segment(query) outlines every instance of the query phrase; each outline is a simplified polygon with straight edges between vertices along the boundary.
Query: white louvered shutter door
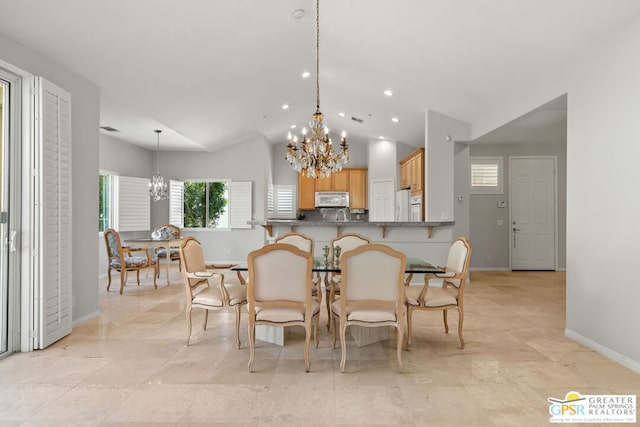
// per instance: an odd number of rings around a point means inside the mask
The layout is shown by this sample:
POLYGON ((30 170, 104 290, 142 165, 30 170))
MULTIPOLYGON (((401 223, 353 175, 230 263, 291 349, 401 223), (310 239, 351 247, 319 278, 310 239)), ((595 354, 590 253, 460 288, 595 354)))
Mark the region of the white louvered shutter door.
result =
POLYGON ((246 223, 252 219, 252 181, 231 181, 229 184, 229 228, 252 228, 250 224, 246 223))
POLYGON ((39 104, 39 127, 37 147, 40 155, 39 170, 39 212, 41 232, 36 253, 39 258, 36 264, 39 269, 39 306, 38 339, 37 348, 44 348, 72 332, 72 224, 71 211, 72 205, 71 194, 71 101, 70 94, 47 80, 39 78, 38 100, 39 104))

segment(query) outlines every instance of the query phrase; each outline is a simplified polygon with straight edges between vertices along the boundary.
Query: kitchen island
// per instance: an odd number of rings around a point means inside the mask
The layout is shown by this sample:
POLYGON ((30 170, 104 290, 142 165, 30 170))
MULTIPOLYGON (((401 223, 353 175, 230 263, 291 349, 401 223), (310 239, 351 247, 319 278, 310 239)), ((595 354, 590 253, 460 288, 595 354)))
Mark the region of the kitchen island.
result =
POLYGON ((296 231, 296 227, 337 227, 336 236, 340 234, 343 228, 348 227, 379 227, 383 239, 386 237, 388 228, 425 228, 427 238, 433 237, 433 227, 453 226, 455 221, 403 222, 397 222, 361 221, 355 220, 343 221, 321 220, 288 220, 269 219, 265 220, 248 221, 248 224, 262 226, 267 232, 270 238, 273 236, 273 226, 280 226, 290 227, 290 231, 296 231))

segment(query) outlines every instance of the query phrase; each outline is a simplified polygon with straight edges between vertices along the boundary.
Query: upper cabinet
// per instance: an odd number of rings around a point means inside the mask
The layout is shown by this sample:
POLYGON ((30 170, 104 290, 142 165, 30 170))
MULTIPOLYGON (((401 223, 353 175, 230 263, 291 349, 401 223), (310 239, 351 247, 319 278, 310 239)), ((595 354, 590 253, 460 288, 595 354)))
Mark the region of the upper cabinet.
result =
POLYGON ((410 189, 414 195, 422 194, 424 179, 424 166, 425 162, 424 153, 424 148, 419 148, 412 153, 400 162, 400 173, 401 189, 410 189))
POLYGON ((351 209, 367 209, 368 183, 366 167, 361 169, 349 169, 349 190, 350 196, 349 200, 351 209))
POLYGON ((299 173, 298 176, 298 209, 306 210, 315 209, 315 203, 316 179, 307 177, 299 173))
POLYGON ((315 209, 315 192, 350 192, 350 209, 367 209, 367 196, 368 192, 367 177, 367 168, 346 168, 332 174, 326 178, 308 178, 298 173, 298 209, 305 210, 315 209))

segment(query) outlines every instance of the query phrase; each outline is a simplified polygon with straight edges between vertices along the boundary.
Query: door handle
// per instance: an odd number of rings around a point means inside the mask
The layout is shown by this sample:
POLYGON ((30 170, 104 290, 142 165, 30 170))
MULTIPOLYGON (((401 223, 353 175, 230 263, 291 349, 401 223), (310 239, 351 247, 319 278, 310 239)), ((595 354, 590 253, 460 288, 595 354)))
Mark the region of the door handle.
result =
POLYGON ((10 237, 8 240, 9 250, 10 252, 14 252, 17 250, 16 245, 16 239, 17 231, 12 229, 10 237))

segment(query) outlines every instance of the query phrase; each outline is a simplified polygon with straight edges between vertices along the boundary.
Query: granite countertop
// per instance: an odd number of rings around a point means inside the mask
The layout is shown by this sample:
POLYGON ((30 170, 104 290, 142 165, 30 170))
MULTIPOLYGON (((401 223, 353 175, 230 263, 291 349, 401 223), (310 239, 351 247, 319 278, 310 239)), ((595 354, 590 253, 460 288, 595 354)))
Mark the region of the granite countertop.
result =
POLYGON ((290 220, 269 219, 265 220, 258 220, 248 221, 248 224, 265 226, 264 225, 276 226, 274 225, 297 226, 338 226, 342 227, 347 226, 367 226, 390 227, 424 227, 447 226, 451 226, 456 223, 453 221, 439 221, 417 222, 398 222, 364 221, 342 221, 320 220, 290 220))

